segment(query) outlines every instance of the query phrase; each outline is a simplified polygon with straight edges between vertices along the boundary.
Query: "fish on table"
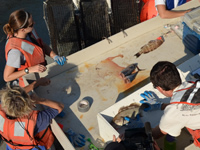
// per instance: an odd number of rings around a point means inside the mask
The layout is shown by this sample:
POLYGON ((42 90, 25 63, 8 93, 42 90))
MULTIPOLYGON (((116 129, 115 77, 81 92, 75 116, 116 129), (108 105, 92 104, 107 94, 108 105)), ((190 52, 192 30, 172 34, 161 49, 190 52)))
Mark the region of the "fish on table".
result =
POLYGON ((136 63, 131 64, 129 65, 120 72, 120 76, 123 78, 124 78, 129 75, 131 75, 134 70, 135 72, 136 67, 139 71, 141 69, 138 68, 138 64, 136 63))
POLYGON ((141 116, 140 108, 140 104, 138 103, 132 103, 128 106, 125 106, 120 108, 118 112, 112 120, 111 124, 114 126, 122 126, 128 123, 128 121, 124 119, 124 117, 135 118, 137 114, 140 114, 141 116))
POLYGON ((143 46, 142 46, 140 51, 133 56, 136 56, 138 58, 141 54, 145 54, 150 52, 156 49, 163 44, 164 40, 164 37, 162 36, 158 37, 157 39, 149 41, 148 43, 143 46))
POLYGON ((124 82, 127 84, 132 82, 136 77, 139 71, 138 71, 134 73, 125 77, 124 82))
POLYGON ((120 72, 120 75, 126 84, 129 83, 130 83, 134 80, 137 75, 139 71, 144 70, 139 68, 137 63, 134 63, 127 66, 127 67, 120 72), (137 68, 137 72, 136 70, 137 68))

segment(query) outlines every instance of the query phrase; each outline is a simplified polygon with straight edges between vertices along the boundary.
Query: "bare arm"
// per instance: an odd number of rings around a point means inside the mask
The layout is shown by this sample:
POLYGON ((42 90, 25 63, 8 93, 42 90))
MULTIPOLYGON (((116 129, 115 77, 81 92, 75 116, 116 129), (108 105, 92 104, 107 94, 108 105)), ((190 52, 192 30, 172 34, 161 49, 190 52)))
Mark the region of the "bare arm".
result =
POLYGON ((24 71, 25 70, 17 71, 16 72, 16 68, 6 65, 4 69, 4 80, 7 82, 14 80, 20 77, 21 77, 26 74, 24 71))
POLYGON ((33 89, 38 87, 39 86, 45 86, 50 84, 50 79, 46 78, 41 78, 33 82, 25 87, 24 88, 25 92, 27 92, 27 93, 33 90, 33 89))
POLYGON ((31 97, 34 101, 35 99, 36 104, 41 104, 55 109, 58 110, 59 114, 64 108, 64 105, 62 103, 50 100, 45 98, 41 98, 36 95, 37 94, 32 94, 31 97))
POLYGON ((166 9, 166 5, 158 5, 156 6, 160 17, 163 19, 169 19, 178 17, 186 15, 184 14, 191 11, 191 9, 187 10, 182 10, 178 11, 177 9, 177 11, 173 10, 168 10, 166 9))
MULTIPOLYGON (((25 73, 24 70, 17 71, 17 68, 16 68, 6 65, 4 71, 4 80, 7 82, 14 80, 23 76, 27 74, 25 73)), ((29 71, 29 73, 36 72, 44 72, 46 69, 46 67, 40 64, 30 67, 28 67, 29 71)))
POLYGON ((50 56, 52 58, 56 55, 53 51, 47 44, 43 43, 43 46, 45 47, 43 47, 46 55, 50 56))

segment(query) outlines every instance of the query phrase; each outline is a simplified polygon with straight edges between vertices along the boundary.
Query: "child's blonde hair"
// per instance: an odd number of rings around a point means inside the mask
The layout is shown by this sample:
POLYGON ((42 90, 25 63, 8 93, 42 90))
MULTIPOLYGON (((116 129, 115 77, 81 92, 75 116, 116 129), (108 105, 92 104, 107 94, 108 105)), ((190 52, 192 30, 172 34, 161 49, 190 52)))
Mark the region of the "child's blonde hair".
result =
POLYGON ((10 82, 9 84, 8 82, 6 88, 1 90, 0 93, 1 107, 3 111, 5 111, 6 114, 10 116, 19 118, 30 114, 31 111, 32 113, 33 107, 34 102, 26 92, 19 86, 10 86, 10 82))

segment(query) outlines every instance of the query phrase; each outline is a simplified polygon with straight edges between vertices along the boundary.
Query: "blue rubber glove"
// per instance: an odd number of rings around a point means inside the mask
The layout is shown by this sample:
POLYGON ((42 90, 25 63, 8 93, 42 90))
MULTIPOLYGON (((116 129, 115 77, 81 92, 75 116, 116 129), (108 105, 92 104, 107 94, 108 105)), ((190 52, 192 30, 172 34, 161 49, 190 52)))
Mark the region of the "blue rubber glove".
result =
POLYGON ((80 147, 86 146, 85 145, 85 141, 86 143, 85 136, 81 134, 76 134, 72 129, 68 129, 66 133, 69 140, 75 148, 75 146, 80 147))
POLYGON ((148 105, 148 107, 144 108, 144 111, 150 111, 157 110, 161 110, 162 103, 161 102, 157 102, 156 99, 150 91, 145 91, 145 92, 140 94, 140 96, 144 98, 144 100, 141 100, 140 103, 148 105))
POLYGON ((125 125, 129 128, 140 128, 144 127, 144 125, 142 121, 141 120, 139 115, 137 115, 135 119, 132 119, 128 117, 124 117, 125 120, 129 121, 127 125, 125 125))
POLYGON ((55 55, 53 58, 55 62, 59 65, 63 66, 66 61, 66 57, 65 56, 61 56, 55 55))

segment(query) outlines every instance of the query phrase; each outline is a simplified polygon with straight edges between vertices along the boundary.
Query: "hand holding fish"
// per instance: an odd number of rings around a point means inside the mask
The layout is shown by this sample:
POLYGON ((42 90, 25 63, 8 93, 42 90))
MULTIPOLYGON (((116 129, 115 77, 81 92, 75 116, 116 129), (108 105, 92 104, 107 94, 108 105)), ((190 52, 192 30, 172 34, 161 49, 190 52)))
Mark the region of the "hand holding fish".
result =
POLYGON ((125 125, 129 128, 140 128, 144 127, 144 125, 141 119, 140 120, 140 115, 139 114, 135 116, 137 117, 134 119, 128 117, 124 117, 124 119, 128 121, 127 125, 125 125))
POLYGON ((140 115, 140 104, 136 103, 133 103, 128 106, 121 107, 118 112, 114 117, 112 120, 111 124, 113 125, 111 126, 116 126, 115 128, 120 127, 128 123, 128 121, 124 119, 124 117, 135 118, 139 112, 140 115))
POLYGON ((145 92, 140 94, 140 96, 144 98, 144 100, 141 100, 140 103, 148 105, 146 106, 148 107, 144 108, 144 111, 150 111, 157 110, 161 110, 161 107, 163 103, 159 102, 157 102, 155 96, 149 91, 145 91, 145 92))

